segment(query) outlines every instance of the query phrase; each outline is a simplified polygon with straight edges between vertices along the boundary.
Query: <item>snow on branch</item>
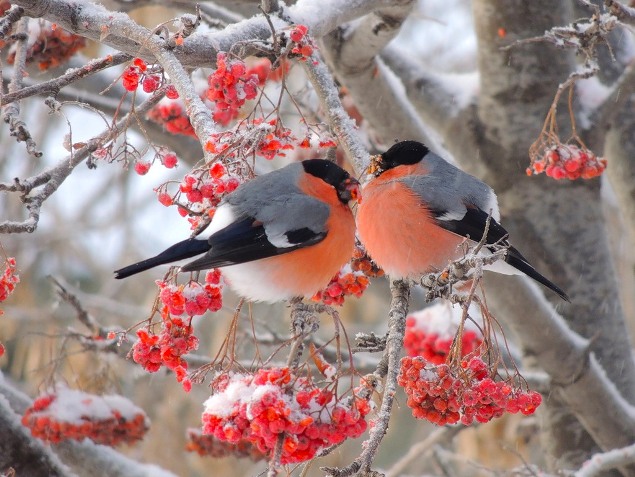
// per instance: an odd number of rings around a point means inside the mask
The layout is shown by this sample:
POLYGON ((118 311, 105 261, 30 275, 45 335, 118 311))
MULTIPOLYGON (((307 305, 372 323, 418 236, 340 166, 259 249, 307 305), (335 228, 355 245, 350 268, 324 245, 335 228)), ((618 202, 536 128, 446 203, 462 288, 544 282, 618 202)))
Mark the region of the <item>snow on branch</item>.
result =
POLYGON ((27 429, 21 424, 20 417, 11 407, 8 399, 3 395, 1 387, 5 387, 6 383, 0 378, 0 432, 3 442, 0 448, 4 451, 0 453, 0 469, 5 470, 11 465, 22 464, 22 467, 18 469, 18 475, 28 474, 35 477, 53 475, 59 477, 72 477, 76 475, 66 467, 49 447, 37 439, 32 437, 27 429))
POLYGON ((594 477, 599 475, 608 470, 635 463, 635 444, 634 444, 627 447, 616 449, 603 453, 595 455, 585 462, 580 469, 574 475, 574 477, 594 477))
POLYGON ((69 85, 78 80, 89 76, 99 72, 107 68, 121 64, 132 59, 130 55, 122 53, 113 55, 109 55, 105 57, 92 60, 82 67, 72 69, 60 76, 44 82, 31 85, 0 96, 0 105, 3 106, 36 95, 43 95, 56 97, 64 86, 69 85))
POLYGON ((362 116, 369 121, 383 142, 390 143, 397 139, 417 139, 429 144, 432 142, 421 120, 404 94, 403 87, 395 76, 377 57, 381 50, 396 36, 405 20, 411 12, 414 5, 413 2, 374 11, 357 22, 333 31, 323 39, 324 52, 328 62, 340 82, 346 86, 362 116))
POLYGON ((610 13, 616 17, 620 21, 626 24, 631 25, 635 25, 635 8, 627 6, 615 0, 604 0, 604 3, 610 13))
POLYGON ((366 170, 370 160, 367 150, 361 142, 355 129, 355 125, 344 109, 340 100, 338 89, 329 70, 319 56, 315 52, 303 64, 308 77, 312 84, 319 98, 330 125, 339 140, 339 142, 358 174, 366 170))
MULTIPOLYGON (((144 40, 129 37, 119 28, 113 30, 113 24, 130 28, 142 28, 135 24, 126 14, 110 11, 101 6, 86 2, 82 3, 66 0, 49 0, 45 2, 34 0, 19 0, 12 3, 25 9, 25 15, 35 18, 44 18, 67 30, 113 47, 122 52, 148 59, 150 57, 144 51, 144 41, 152 37, 154 33, 144 28, 144 40)), ((237 43, 244 43, 253 40, 267 40, 271 35, 271 29, 264 15, 259 15, 233 25, 229 28, 218 32, 195 33, 185 39, 182 45, 174 48, 174 54, 184 67, 213 66, 217 51, 228 51, 237 43)), ((302 0, 284 10, 280 13, 292 23, 300 23, 308 26, 313 36, 321 37, 341 24, 355 19, 378 8, 397 5, 412 0, 400 0, 396 2, 389 0, 356 0, 352 1, 340 0, 328 0, 321 2, 310 0, 302 0)), ((271 20, 277 28, 284 28, 288 23, 272 15, 271 20)), ((244 49, 244 55, 256 54, 260 51, 255 44, 244 49)))
MULTIPOLYGON (((87 440, 80 442, 72 442, 68 441, 50 446, 45 446, 38 440, 32 437, 20 422, 20 418, 15 415, 23 413, 33 402, 30 398, 13 387, 7 381, 0 377, 0 416, 0 421, 9 413, 17 420, 20 430, 32 442, 32 448, 41 447, 40 452, 37 458, 46 460, 48 455, 56 465, 50 468, 65 470, 56 474, 49 473, 41 475, 57 475, 61 477, 77 475, 66 468, 64 464, 68 465, 79 475, 90 475, 98 468, 103 475, 114 477, 175 477, 175 475, 155 465, 139 463, 106 446, 94 444, 87 440), (64 463, 60 463, 60 458, 64 463)), ((3 438, 19 439, 18 433, 2 432, 3 438)), ((0 428, 4 426, 1 421, 0 428)))

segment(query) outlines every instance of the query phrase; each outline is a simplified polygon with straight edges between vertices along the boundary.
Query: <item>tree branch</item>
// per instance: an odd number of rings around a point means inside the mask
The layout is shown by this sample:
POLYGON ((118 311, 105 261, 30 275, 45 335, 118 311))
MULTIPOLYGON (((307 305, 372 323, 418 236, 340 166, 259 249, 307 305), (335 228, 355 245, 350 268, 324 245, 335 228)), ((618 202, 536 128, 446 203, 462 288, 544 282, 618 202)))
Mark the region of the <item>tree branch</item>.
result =
POLYGON ((135 111, 124 116, 115 126, 86 142, 84 146, 73 152, 65 159, 56 165, 36 175, 21 181, 16 178, 13 183, 0 183, 0 192, 21 192, 23 202, 25 202, 28 213, 28 218, 21 222, 7 220, 0 223, 0 233, 31 233, 35 231, 39 222, 41 206, 61 185, 72 172, 74 168, 88 158, 92 152, 119 136, 127 127, 133 114, 143 114, 157 104, 164 94, 163 90, 157 90, 154 94, 138 107, 135 111), (33 189, 41 186, 45 186, 36 193, 31 195, 33 189))
POLYGON ((569 329, 558 313, 544 298, 537 285, 526 278, 497 275, 488 277, 498 291, 487 299, 501 318, 508 322, 517 336, 522 337, 523 347, 551 377, 553 386, 601 448, 606 450, 628 446, 635 441, 635 410, 621 395, 614 383, 610 381, 589 349, 589 342, 569 329), (519 310, 531 310, 531 316, 519 314, 519 310), (518 319, 508 320, 515 315, 518 319))
POLYGON ((391 298, 388 327, 388 336, 384 356, 387 360, 387 365, 382 402, 375 426, 371 429, 369 438, 365 443, 363 452, 352 464, 342 469, 332 468, 321 468, 329 475, 340 477, 345 477, 359 473, 363 475, 373 475, 371 467, 380 444, 387 431, 397 387, 397 379, 400 369, 400 355, 403 348, 403 342, 410 295, 410 287, 405 281, 395 280, 391 282, 391 298))
POLYGON ((414 1, 395 7, 380 9, 368 14, 360 21, 335 30, 323 38, 324 52, 327 62, 340 82, 346 86, 363 118, 369 122, 382 142, 388 144, 397 139, 413 139, 420 140, 429 144, 433 142, 411 103, 406 100, 402 86, 394 75, 377 56, 380 52, 398 33, 404 21, 413 9, 414 1))

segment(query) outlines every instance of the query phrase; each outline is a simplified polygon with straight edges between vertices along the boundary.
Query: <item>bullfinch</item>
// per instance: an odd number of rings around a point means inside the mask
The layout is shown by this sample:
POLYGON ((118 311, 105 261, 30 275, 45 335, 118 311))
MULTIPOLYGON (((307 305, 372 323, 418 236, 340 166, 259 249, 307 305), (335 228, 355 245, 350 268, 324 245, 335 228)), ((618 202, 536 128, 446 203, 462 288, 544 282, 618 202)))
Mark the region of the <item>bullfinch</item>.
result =
POLYGON ((371 258, 393 278, 417 279, 423 274, 444 269, 451 261, 463 257, 466 238, 473 244, 481 240, 490 216, 489 226, 483 250, 491 254, 492 246, 488 250, 487 243, 508 246, 505 257, 490 266, 491 270, 506 274, 525 274, 553 291, 563 299, 569 301, 565 292, 534 269, 518 250, 509 244, 507 231, 500 225, 500 215, 496 195, 490 187, 478 179, 460 170, 429 150, 425 145, 415 141, 404 141, 395 144, 383 154, 373 157, 369 171, 374 176, 363 188, 364 199, 358 208, 357 219, 358 234, 371 258))
POLYGON ((328 282, 352 256, 355 239, 355 221, 348 202, 359 199, 359 182, 335 163, 321 159, 311 159, 292 164, 244 183, 222 199, 208 228, 208 239, 189 238, 174 245, 154 257, 117 270, 115 278, 121 279, 156 266, 202 255, 179 269, 184 272, 220 268, 230 287, 241 296, 254 301, 274 302, 296 297, 311 296, 328 282))

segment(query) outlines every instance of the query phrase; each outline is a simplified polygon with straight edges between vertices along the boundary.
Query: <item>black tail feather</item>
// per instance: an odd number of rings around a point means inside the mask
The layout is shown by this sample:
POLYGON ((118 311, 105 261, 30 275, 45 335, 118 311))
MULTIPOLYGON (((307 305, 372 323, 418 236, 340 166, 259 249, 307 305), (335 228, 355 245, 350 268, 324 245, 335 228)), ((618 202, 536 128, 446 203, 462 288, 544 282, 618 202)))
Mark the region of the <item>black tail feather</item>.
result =
POLYGON ((510 246, 506 255, 505 260, 508 264, 522 272, 528 276, 556 293, 565 301, 570 302, 570 299, 566 293, 559 287, 538 272, 523 256, 518 250, 511 246, 510 246))
POLYGON ((210 250, 210 246, 209 241, 190 238, 173 245, 156 256, 125 267, 115 271, 115 279, 122 279, 138 273, 147 270, 156 266, 194 257, 210 250))

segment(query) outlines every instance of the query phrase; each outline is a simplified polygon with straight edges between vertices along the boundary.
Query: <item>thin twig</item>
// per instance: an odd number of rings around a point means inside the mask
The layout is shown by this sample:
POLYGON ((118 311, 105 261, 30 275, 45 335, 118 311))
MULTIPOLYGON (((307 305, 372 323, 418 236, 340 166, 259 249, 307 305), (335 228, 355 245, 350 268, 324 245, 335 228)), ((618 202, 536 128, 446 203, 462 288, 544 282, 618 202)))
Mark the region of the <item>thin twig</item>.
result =
POLYGON ((83 67, 72 70, 58 77, 45 82, 26 87, 4 95, 0 99, 0 106, 4 106, 11 103, 33 96, 37 95, 56 96, 62 88, 78 80, 99 72, 107 68, 121 64, 132 59, 130 55, 123 53, 118 53, 114 55, 109 55, 103 58, 96 59, 91 61, 83 67))
MULTIPOLYGON (((25 142, 27 153, 35 157, 42 157, 42 152, 37 150, 37 146, 28 129, 25 122, 19 119, 20 113, 20 104, 16 102, 9 104, 3 108, 3 119, 5 123, 9 124, 10 135, 16 137, 18 142, 25 142)), ((8 88, 10 94, 19 91, 22 87, 23 79, 25 75, 25 69, 28 46, 28 42, 27 35, 29 18, 22 18, 18 23, 16 36, 18 37, 12 78, 8 88)))
POLYGON ((22 192, 22 200, 26 205, 28 213, 28 218, 21 222, 7 220, 0 223, 0 233, 31 233, 35 231, 39 222, 41 206, 60 186, 72 172, 74 168, 88 158, 91 153, 117 137, 124 132, 133 114, 143 114, 156 105, 164 97, 164 88, 160 88, 149 98, 132 112, 127 114, 113 127, 86 142, 85 145, 54 166, 32 177, 25 180, 14 179, 13 183, 0 183, 0 191, 17 192, 22 192), (33 188, 44 186, 37 193, 30 195, 33 188))
POLYGON ((14 24, 21 19, 24 14, 24 8, 14 5, 0 20, 0 41, 6 38, 7 34, 11 29, 14 24))
POLYGON ((392 297, 389 315, 389 331, 385 354, 388 363, 382 402, 378 417, 375 425, 371 430, 369 439, 364 443, 364 449, 362 453, 355 461, 345 468, 322 468, 328 475, 339 477, 347 477, 359 473, 366 475, 371 474, 371 467, 381 442, 387 431, 397 387, 397 379, 399 372, 400 356, 403 346, 403 340, 405 332, 405 325, 410 293, 409 285, 401 280, 394 280, 391 284, 392 297))

